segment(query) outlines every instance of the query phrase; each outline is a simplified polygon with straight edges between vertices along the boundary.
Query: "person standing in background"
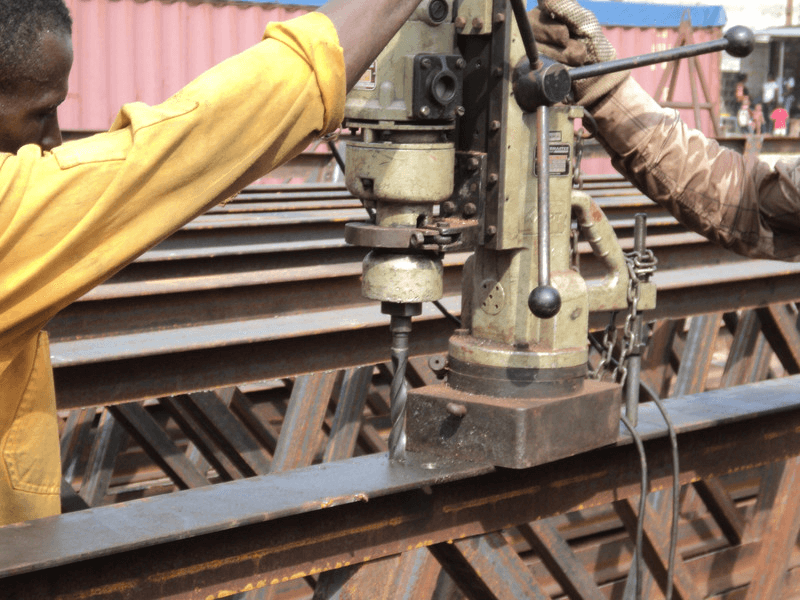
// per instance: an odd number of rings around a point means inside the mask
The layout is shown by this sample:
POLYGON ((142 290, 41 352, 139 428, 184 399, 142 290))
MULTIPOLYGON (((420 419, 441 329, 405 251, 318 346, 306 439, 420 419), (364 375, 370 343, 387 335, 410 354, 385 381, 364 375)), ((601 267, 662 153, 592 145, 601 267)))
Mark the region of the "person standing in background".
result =
POLYGON ((763 134, 765 129, 765 116, 763 110, 763 106, 761 103, 757 103, 754 107, 751 115, 753 132, 757 135, 763 134))
POLYGON ((783 106, 778 106, 770 113, 770 118, 774 124, 772 129, 775 136, 785 136, 787 133, 787 129, 788 113, 783 106))
POLYGON ((743 98, 737 113, 737 123, 740 133, 748 134, 753 133, 753 129, 752 116, 750 106, 750 99, 746 94, 743 98))
POLYGON ((777 95, 779 87, 774 75, 769 73, 767 80, 762 87, 762 101, 768 110, 772 109, 774 104, 777 102, 777 95))
POLYGON ((737 82, 734 93, 736 106, 734 108, 738 111, 739 107, 740 107, 745 96, 749 96, 749 90, 746 84, 748 78, 747 74, 739 74, 737 77, 737 82))

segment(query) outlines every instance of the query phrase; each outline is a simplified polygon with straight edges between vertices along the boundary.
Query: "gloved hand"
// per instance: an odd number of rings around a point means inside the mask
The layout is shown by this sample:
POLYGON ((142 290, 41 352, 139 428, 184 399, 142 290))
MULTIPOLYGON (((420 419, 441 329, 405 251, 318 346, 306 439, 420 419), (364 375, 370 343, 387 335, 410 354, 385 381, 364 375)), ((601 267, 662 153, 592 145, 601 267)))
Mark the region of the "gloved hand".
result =
MULTIPOLYGON (((616 59, 616 51, 602 32, 601 26, 593 13, 583 8, 574 0, 538 0, 539 8, 529 12, 529 17, 537 44, 542 54, 565 65, 573 67, 616 59)), ((624 82, 629 76, 629 72, 625 71, 573 82, 573 90, 577 103, 583 106, 591 107, 624 82)))

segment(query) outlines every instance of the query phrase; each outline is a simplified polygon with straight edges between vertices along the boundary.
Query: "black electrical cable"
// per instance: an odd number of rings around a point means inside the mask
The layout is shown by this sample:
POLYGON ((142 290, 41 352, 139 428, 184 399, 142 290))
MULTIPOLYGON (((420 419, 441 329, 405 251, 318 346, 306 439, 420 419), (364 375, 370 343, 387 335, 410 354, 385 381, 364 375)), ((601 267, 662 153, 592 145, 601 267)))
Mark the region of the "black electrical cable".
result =
POLYGON ((586 139, 596 136, 597 132, 599 129, 596 121, 593 115, 586 109, 584 109, 584 113, 582 117, 583 125, 589 135, 586 139))
MULTIPOLYGON (((590 333, 588 337, 589 341, 596 351, 602 355, 606 351, 601 341, 596 338, 595 334, 590 333)), ((618 363, 617 359, 613 357, 609 357, 609 362, 615 367, 618 363)))
POLYGON ((461 327, 461 320, 457 317, 448 311, 440 301, 433 301, 434 306, 447 318, 455 323, 459 327, 461 327))
POLYGON ((670 543, 665 600, 671 600, 674 586, 673 582, 678 540, 678 527, 680 494, 679 463, 677 436, 674 426, 663 402, 651 388, 642 382, 642 387, 651 398, 658 408, 667 426, 671 443, 673 475, 672 502, 672 519, 670 535, 670 543))
POLYGON ((338 148, 333 140, 328 140, 327 143, 328 147, 333 155, 336 162, 344 174, 345 171, 345 164, 344 160, 339 151, 338 148))
POLYGON ((526 4, 521 0, 511 0, 511 4, 518 27, 523 46, 532 69, 535 69, 539 60, 539 55, 535 40, 534 34, 529 20, 527 14, 526 4))
POLYGON ((636 530, 634 563, 630 568, 636 572, 636 583, 635 600, 641 600, 642 594, 643 552, 643 529, 646 507, 648 484, 648 470, 646 457, 642 440, 638 433, 625 415, 621 415, 621 420, 631 435, 638 451, 640 460, 641 476, 641 491, 639 505, 639 511, 636 530))
MULTIPOLYGON (((327 144, 337 163, 343 174, 346 174, 345 162, 334 141, 328 139, 327 144)), ((362 198, 361 202, 368 214, 371 222, 375 224, 376 218, 375 210, 368 207, 362 198)))

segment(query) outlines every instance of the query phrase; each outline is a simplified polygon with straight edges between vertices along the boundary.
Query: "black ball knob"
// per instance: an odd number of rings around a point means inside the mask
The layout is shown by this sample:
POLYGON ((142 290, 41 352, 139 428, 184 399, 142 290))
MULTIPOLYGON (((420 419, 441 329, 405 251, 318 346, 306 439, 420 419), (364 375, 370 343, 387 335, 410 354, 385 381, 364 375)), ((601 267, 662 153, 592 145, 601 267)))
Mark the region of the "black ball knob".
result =
POLYGON ((561 298, 558 290, 550 286, 539 286, 530 293, 528 300, 529 308, 533 315, 541 319, 548 319, 554 317, 559 311, 561 307, 561 298))
POLYGON ((755 37, 752 30, 743 26, 735 26, 728 30, 725 34, 724 38, 729 42, 725 51, 732 56, 740 58, 748 56, 753 51, 755 43, 755 37))

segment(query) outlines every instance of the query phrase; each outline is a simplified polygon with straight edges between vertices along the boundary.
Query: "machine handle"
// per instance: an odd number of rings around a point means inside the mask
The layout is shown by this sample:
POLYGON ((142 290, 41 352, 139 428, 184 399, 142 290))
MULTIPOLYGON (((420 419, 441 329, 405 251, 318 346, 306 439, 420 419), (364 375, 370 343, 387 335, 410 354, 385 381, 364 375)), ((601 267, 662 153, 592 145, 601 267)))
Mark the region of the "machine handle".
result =
POLYGON ((550 213, 549 202, 550 198, 549 147, 549 107, 540 105, 537 109, 537 119, 538 151, 537 155, 538 189, 538 286, 529 294, 528 305, 533 315, 541 319, 548 319, 554 317, 559 311, 561 307, 561 299, 559 291, 550 285, 550 213))
POLYGON ((519 29, 522 42, 529 62, 535 69, 539 60, 539 55, 532 27, 528 18, 524 0, 510 0, 513 12, 519 29))
MULTIPOLYGON (((536 107, 537 119, 538 153, 537 157, 538 185, 538 285, 528 296, 528 306, 534 316, 541 319, 548 319, 558 315, 562 302, 559 291, 550 285, 550 213, 549 202, 550 198, 549 147, 549 108, 545 102, 536 107)), ((529 64, 534 68, 540 67, 539 55, 531 25, 528 19, 524 0, 510 0, 511 4, 529 64)))
POLYGON ((723 50, 736 57, 744 57, 752 52, 755 42, 754 33, 747 27, 737 26, 730 29, 722 39, 685 46, 654 53, 578 67, 570 69, 545 57, 538 59, 538 63, 532 63, 528 60, 523 60, 514 70, 514 87, 515 97, 521 108, 527 112, 534 112, 540 105, 552 105, 563 101, 569 93, 575 81, 669 61, 673 61, 723 50))
POLYGON ((727 31, 723 38, 706 42, 671 49, 639 56, 598 63, 574 68, 569 71, 570 80, 574 81, 669 61, 673 61, 719 51, 727 51, 730 55, 741 58, 749 55, 754 48, 755 38, 753 31, 746 27, 736 26, 727 31))

